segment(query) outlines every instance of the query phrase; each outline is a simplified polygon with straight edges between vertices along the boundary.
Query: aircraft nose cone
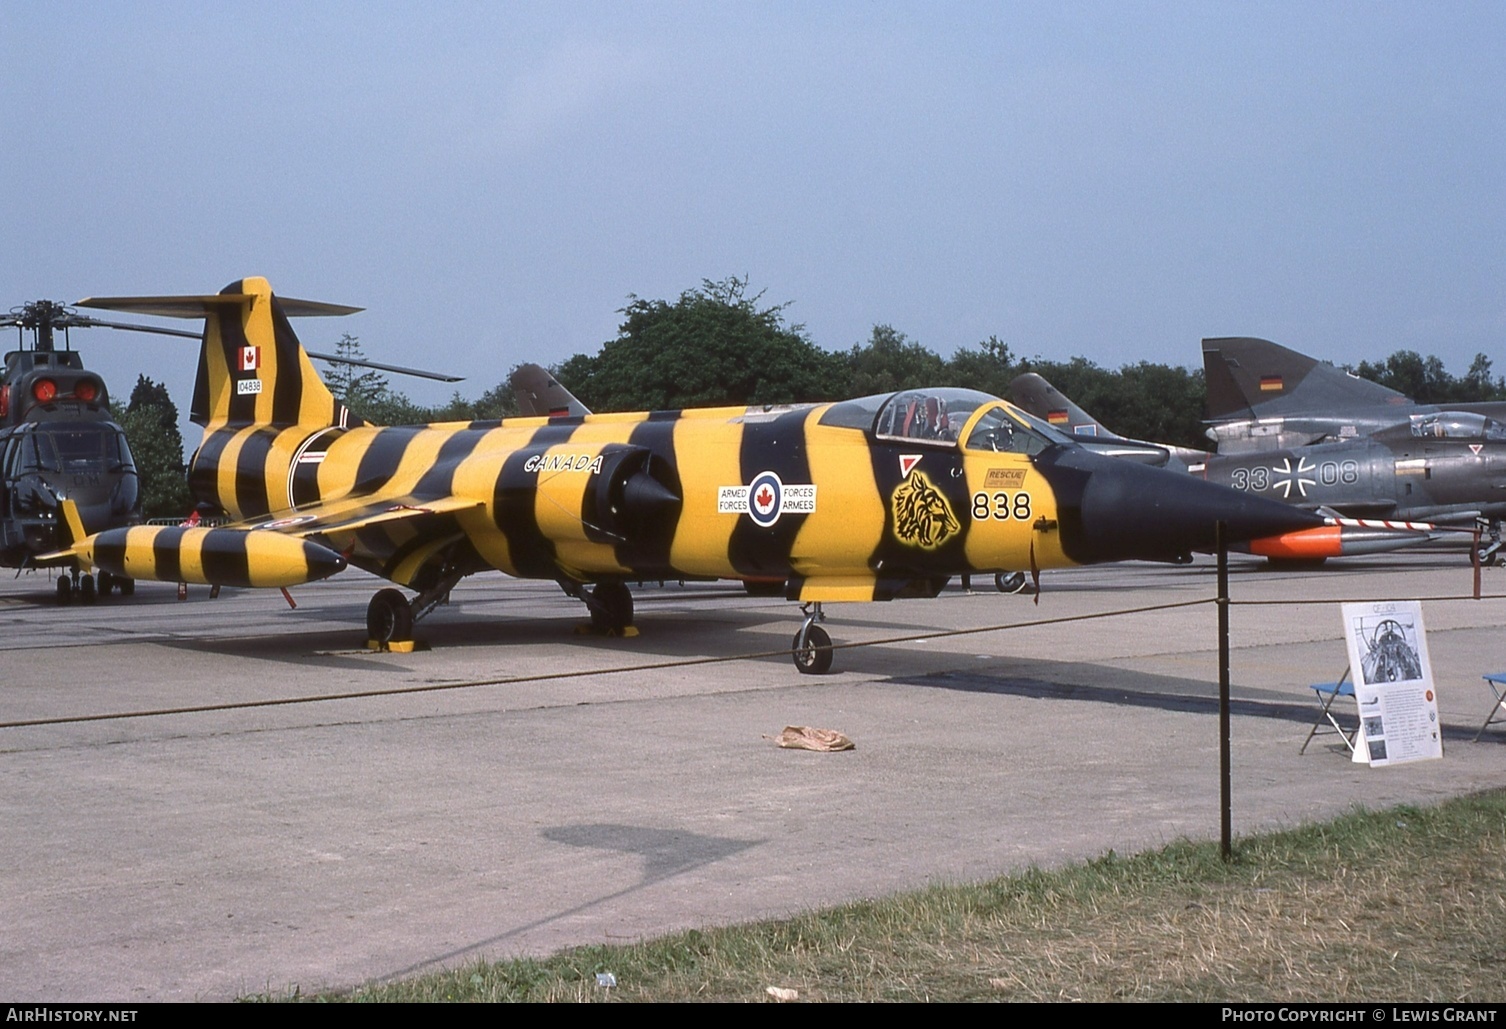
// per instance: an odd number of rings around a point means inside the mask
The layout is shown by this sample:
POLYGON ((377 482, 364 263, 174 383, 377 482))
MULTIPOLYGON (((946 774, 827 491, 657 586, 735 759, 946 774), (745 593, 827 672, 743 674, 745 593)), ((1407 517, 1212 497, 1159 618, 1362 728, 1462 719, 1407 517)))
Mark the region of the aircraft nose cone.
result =
POLYGON ((1056 493, 1063 550, 1075 561, 1089 563, 1131 559, 1182 560, 1195 551, 1212 551, 1215 547, 1216 522, 1226 522, 1230 544, 1306 529, 1325 524, 1318 515, 1175 472, 1066 448, 1053 454, 1043 454, 1038 465, 1056 493))

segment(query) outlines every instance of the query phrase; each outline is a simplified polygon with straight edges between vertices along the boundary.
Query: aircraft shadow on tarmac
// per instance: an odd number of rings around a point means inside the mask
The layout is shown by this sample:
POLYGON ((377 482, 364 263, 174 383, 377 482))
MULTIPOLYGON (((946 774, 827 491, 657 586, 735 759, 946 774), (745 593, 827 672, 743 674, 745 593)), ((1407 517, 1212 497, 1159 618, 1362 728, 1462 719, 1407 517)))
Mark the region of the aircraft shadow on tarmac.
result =
MULTIPOLYGON (((1002 676, 970 671, 943 672, 893 678, 892 682, 913 686, 1051 700, 1064 700, 1216 716, 1220 707, 1216 682, 1148 674, 1115 668, 1113 673, 1117 683, 1112 686, 1090 685, 1017 674, 1002 676)), ((1231 697, 1230 715, 1265 718, 1291 722, 1307 729, 1319 717, 1316 704, 1284 700, 1231 697)), ((1095 666, 1078 663, 1027 661, 1022 664, 1043 666, 1040 673, 1062 679, 1080 678, 1095 666)), ((1442 724, 1443 738, 1458 741, 1472 741, 1479 726, 1442 724)), ((1495 740, 1506 745, 1506 734, 1500 734, 1495 740)))
POLYGON ((405 968, 385 973, 380 979, 396 979, 416 974, 427 969, 447 966, 460 959, 476 955, 528 932, 621 898, 652 885, 693 870, 719 862, 767 841, 743 840, 645 826, 603 823, 563 825, 544 829, 540 834, 545 840, 577 848, 603 850, 642 856, 643 873, 636 882, 481 940, 477 940, 405 968))

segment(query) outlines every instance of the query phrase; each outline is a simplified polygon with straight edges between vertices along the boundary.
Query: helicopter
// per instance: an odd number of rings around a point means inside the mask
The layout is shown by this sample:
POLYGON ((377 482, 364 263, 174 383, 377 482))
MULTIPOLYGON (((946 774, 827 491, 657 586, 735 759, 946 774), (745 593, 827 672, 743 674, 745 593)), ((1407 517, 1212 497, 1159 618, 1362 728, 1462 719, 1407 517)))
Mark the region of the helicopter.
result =
MULTIPOLYGON (((0 379, 0 566, 21 569, 32 566, 35 558, 64 542, 60 509, 65 498, 75 502, 85 531, 99 531, 140 522, 140 485, 125 432, 111 415, 108 386, 101 376, 85 368, 81 354, 71 348, 68 330, 80 327, 141 328, 82 316, 66 305, 41 299, 15 308, 0 317, 0 327, 16 327, 21 346, 5 354, 0 379), (63 347, 56 346, 60 329, 63 347)), ((122 596, 134 593, 134 580, 101 572, 97 579, 72 564, 56 580, 58 602, 89 601, 118 589, 122 596)))

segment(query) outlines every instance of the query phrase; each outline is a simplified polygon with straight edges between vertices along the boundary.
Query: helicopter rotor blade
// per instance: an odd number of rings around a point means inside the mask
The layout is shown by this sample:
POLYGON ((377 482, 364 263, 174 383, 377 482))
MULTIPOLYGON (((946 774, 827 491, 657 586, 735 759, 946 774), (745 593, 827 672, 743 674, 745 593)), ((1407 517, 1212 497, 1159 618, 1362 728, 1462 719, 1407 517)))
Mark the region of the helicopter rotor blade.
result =
POLYGON ((197 340, 201 339, 203 334, 199 332, 136 324, 112 322, 76 314, 63 324, 67 327, 103 327, 157 334, 168 335, 197 340))
MULTIPOLYGON (((43 322, 51 329, 102 327, 200 340, 204 334, 197 332, 139 324, 108 321, 79 314, 65 305, 44 301, 14 309, 7 315, 0 315, 0 328, 15 326, 35 329, 43 322)), ((343 364, 445 382, 464 382, 464 377, 306 350, 310 357, 336 364, 343 364)), ((348 314, 362 309, 284 299, 283 306, 294 305, 288 314, 348 314)), ((200 298, 211 301, 223 298, 200 298)))
POLYGON ((332 363, 349 365, 446 382, 454 382, 465 381, 463 377, 358 359, 348 358, 335 355, 305 350, 309 357, 332 363))

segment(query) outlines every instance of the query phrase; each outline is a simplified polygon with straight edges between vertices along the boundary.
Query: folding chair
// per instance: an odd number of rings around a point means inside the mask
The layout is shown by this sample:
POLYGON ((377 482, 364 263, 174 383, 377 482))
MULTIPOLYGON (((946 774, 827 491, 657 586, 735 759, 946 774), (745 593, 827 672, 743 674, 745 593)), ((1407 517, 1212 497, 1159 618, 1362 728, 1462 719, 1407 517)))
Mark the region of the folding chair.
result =
POLYGON ((1352 755, 1355 748, 1353 740, 1361 728, 1358 722, 1353 729, 1346 730, 1337 719, 1331 708, 1340 697, 1354 698, 1355 694, 1354 685, 1349 681, 1350 671, 1348 665, 1337 682, 1318 683, 1309 685, 1322 709, 1299 752, 1299 756, 1305 752, 1306 748, 1317 735, 1339 734, 1352 755))
POLYGON ((1494 695, 1492 706, 1489 714, 1473 741, 1478 741, 1490 725, 1499 722, 1506 722, 1506 673, 1491 673, 1482 676, 1494 695))

